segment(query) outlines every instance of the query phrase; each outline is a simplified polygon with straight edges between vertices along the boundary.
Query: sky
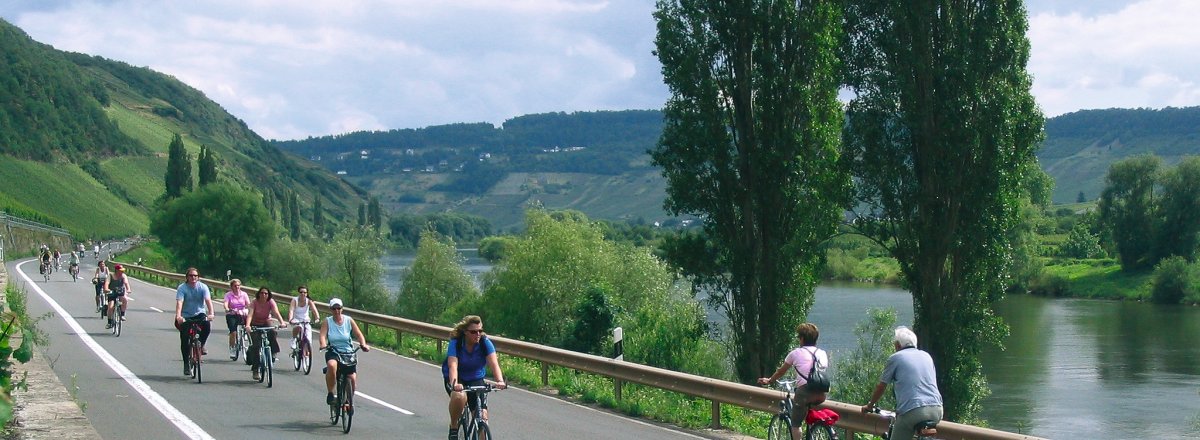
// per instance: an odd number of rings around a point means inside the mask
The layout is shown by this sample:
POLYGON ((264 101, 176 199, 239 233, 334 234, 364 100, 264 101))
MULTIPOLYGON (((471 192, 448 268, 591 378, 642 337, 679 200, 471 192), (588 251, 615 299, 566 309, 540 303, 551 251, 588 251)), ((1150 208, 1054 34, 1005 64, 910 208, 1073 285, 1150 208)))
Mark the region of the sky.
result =
MULTIPOLYGON (((534 113, 661 108, 669 96, 654 49, 654 0, 109 0, 0 0, 0 17, 21 28, 34 39, 63 50, 96 55, 169 74, 202 91, 265 138, 283 140, 367 130, 386 130, 465 122, 487 122, 499 125, 509 118, 534 113)), ((1028 69, 1034 78, 1033 93, 1048 118, 1083 109, 1200 106, 1200 0, 1028 0, 1031 54, 1028 69)))

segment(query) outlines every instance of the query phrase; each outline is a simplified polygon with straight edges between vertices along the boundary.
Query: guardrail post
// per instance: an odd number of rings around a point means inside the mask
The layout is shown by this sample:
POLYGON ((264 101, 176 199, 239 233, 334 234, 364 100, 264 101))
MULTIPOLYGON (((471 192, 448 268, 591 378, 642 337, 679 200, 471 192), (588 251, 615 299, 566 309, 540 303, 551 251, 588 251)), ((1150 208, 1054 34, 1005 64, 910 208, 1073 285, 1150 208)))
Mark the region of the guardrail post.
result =
POLYGON ((396 348, 398 352, 399 350, 402 345, 402 331, 399 329, 395 329, 396 348))
POLYGON ((549 364, 545 362, 541 362, 541 380, 543 386, 548 386, 549 382, 548 380, 549 370, 549 364))
POLYGON ((443 342, 441 339, 437 339, 436 342, 437 351, 439 354, 443 352, 443 342))
POLYGON ((615 400, 619 403, 622 399, 622 389, 623 381, 620 379, 614 378, 614 392, 615 400))
MULTIPOLYGON (((711 401, 711 407, 712 409, 711 414, 712 418, 710 428, 715 429, 721 429, 721 417, 720 402, 713 400, 715 401, 711 401)), ((852 439, 854 437, 847 437, 848 439, 852 439)))

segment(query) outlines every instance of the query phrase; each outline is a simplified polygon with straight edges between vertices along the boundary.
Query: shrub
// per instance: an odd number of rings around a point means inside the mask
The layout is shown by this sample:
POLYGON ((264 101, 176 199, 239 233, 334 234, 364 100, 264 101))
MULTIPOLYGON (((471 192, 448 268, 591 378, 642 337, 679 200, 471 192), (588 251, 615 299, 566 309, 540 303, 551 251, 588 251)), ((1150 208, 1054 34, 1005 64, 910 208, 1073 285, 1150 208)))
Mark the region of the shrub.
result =
POLYGON ((1151 300, 1156 303, 1165 304, 1178 304, 1190 294, 1194 295, 1193 280, 1193 269, 1184 257, 1174 256, 1161 261, 1155 268, 1152 279, 1151 300))
POLYGON ((1033 278, 1029 284, 1029 292, 1035 295, 1057 297, 1067 296, 1070 289, 1070 281, 1058 275, 1049 274, 1043 273, 1033 278))

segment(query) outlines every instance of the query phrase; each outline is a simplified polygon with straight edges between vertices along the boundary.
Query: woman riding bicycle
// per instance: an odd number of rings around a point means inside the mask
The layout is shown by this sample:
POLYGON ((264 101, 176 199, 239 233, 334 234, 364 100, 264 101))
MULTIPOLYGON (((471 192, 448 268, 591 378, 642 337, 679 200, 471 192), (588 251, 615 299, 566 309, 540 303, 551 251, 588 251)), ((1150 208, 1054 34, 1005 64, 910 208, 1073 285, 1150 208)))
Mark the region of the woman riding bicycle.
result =
MULTIPOLYGON (((265 287, 260 287, 256 294, 255 299, 249 305, 249 321, 245 326, 247 333, 251 332, 251 327, 273 327, 270 320, 273 316, 281 325, 286 325, 273 298, 273 293, 265 287)), ((261 348, 260 338, 251 336, 251 345, 246 357, 251 360, 252 376, 255 381, 260 380, 260 366, 262 362, 259 355, 261 348)), ((277 339, 276 331, 272 328, 267 333, 273 357, 280 351, 277 339)))
POLYGON ((792 410, 790 417, 791 423, 792 438, 802 438, 800 428, 804 423, 810 406, 817 405, 825 401, 827 396, 827 391, 814 391, 805 386, 808 381, 808 377, 814 369, 814 363, 820 368, 827 368, 829 364, 828 354, 815 346, 819 337, 819 328, 813 323, 802 323, 796 327, 796 332, 800 345, 786 356, 782 364, 771 377, 759 378, 757 382, 761 385, 767 385, 779 379, 790 371, 795 371, 796 379, 792 410))
POLYGON ((229 332, 229 342, 230 360, 236 359, 237 355, 235 347, 236 330, 238 326, 244 326, 246 318, 248 314, 248 307, 250 300, 248 296, 241 288, 241 281, 235 278, 230 281, 230 289, 225 295, 223 299, 223 305, 226 311, 226 321, 229 332))
POLYGON ((113 266, 115 271, 104 284, 104 289, 107 293, 106 304, 111 303, 107 309, 108 316, 110 316, 110 321, 105 328, 112 328, 111 320, 119 319, 125 322, 125 313, 127 306, 127 294, 131 292, 129 282, 124 272, 124 268, 120 263, 113 266), (119 298, 119 310, 115 309, 119 298))
POLYGON ((95 297, 96 309, 101 310, 102 316, 107 316, 106 309, 102 309, 103 301, 103 294, 104 286, 107 282, 110 273, 104 260, 100 260, 97 268, 93 277, 93 281, 95 284, 95 297))
MULTIPOLYGON (((445 362, 441 365, 445 390, 450 397, 449 406, 450 421, 448 439, 458 440, 459 418, 468 401, 464 386, 484 386, 488 368, 492 370, 496 388, 502 389, 506 387, 494 345, 484 334, 481 318, 475 315, 467 315, 451 331, 445 362)), ((481 412, 483 420, 487 420, 488 416, 486 404, 481 412)))
MULTIPOLYGON (((343 302, 338 298, 334 298, 329 301, 332 316, 327 317, 321 328, 319 339, 321 349, 325 350, 327 396, 326 397, 326 405, 333 405, 335 401, 334 391, 339 363, 338 353, 350 353, 353 349, 352 338, 358 342, 364 352, 370 351, 365 338, 354 319, 343 314, 343 302)), ((351 392, 356 389, 356 366, 345 366, 352 370, 349 372, 351 392)))
MULTIPOLYGON (((297 288, 298 296, 290 301, 288 323, 297 324, 303 321, 314 322, 319 322, 319 315, 317 310, 309 296, 309 291, 306 286, 302 285, 297 288), (311 321, 309 318, 311 313, 311 321)), ((290 346, 293 351, 297 349, 297 343, 302 326, 296 325, 292 330, 292 338, 290 346)), ((307 337, 311 340, 311 333, 307 337)), ((311 326, 308 330, 311 332, 311 326)))
MULTIPOLYGON (((185 320, 195 322, 195 326, 199 327, 199 338, 203 348, 210 333, 214 310, 211 297, 211 292, 207 285, 199 281, 198 269, 191 267, 185 271, 186 281, 177 288, 176 299, 175 324, 180 336, 180 351, 184 366, 184 376, 191 376, 191 366, 189 362, 189 351, 190 339, 189 330, 190 324, 185 326, 185 320)), ((207 354, 207 350, 202 348, 202 354, 207 354)))

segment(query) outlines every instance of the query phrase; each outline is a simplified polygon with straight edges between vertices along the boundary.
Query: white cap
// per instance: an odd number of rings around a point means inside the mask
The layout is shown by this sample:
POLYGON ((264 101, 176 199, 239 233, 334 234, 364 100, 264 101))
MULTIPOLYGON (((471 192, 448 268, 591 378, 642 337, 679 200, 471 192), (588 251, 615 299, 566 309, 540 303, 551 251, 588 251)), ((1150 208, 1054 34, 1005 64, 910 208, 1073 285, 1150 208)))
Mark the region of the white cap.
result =
POLYGON ((332 308, 336 306, 340 307, 344 307, 342 301, 338 298, 334 298, 329 301, 329 307, 332 308))

